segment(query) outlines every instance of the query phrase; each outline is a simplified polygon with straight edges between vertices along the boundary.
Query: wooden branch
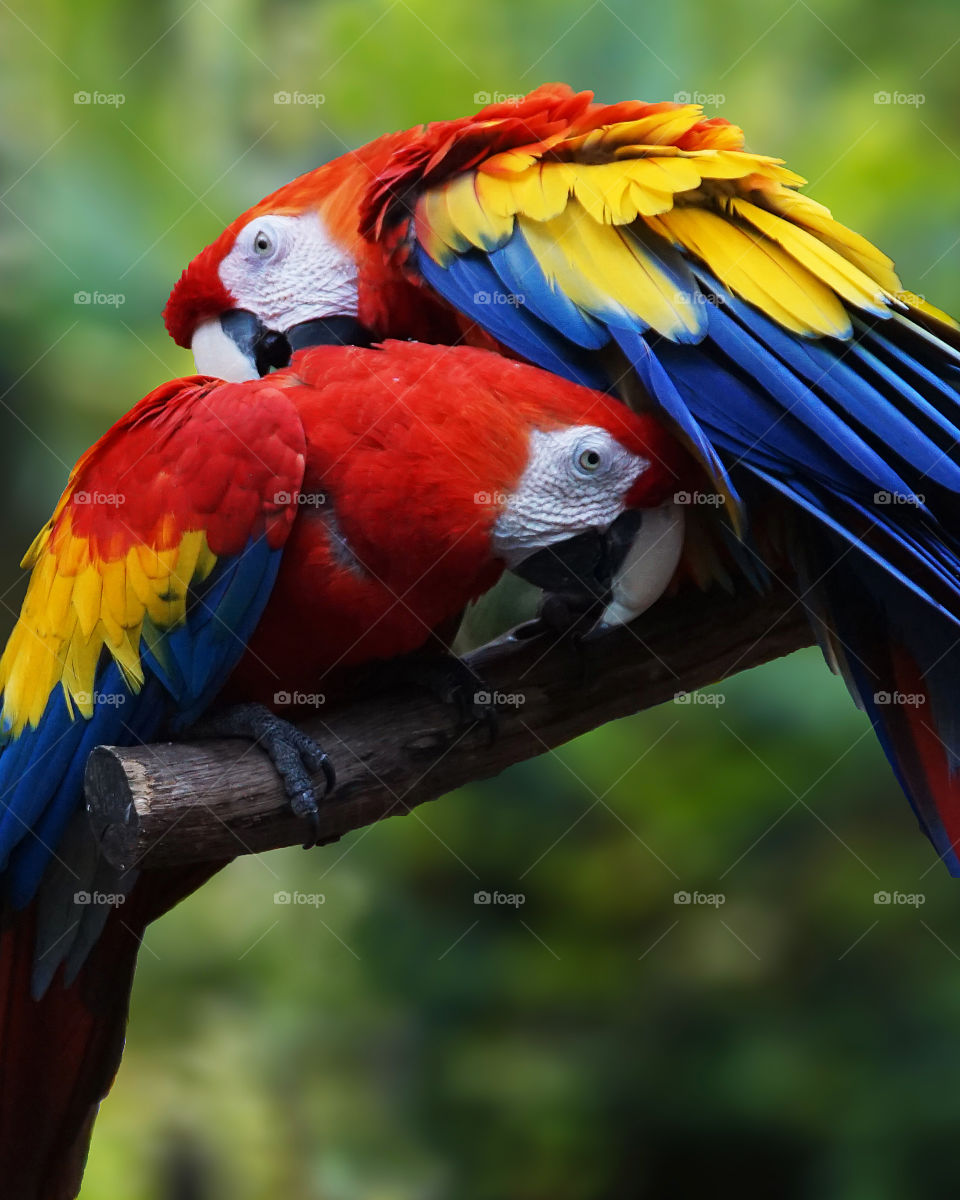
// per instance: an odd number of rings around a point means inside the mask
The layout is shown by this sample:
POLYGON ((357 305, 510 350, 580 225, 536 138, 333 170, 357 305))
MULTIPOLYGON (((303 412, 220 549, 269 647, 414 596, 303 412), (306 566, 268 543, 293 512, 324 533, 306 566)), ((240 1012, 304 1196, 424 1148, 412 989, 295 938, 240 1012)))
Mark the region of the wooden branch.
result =
MULTIPOLYGON (((508 636, 470 655, 469 662, 491 691, 503 697, 498 735, 492 746, 483 728, 451 732, 451 713, 421 689, 373 696, 309 717, 302 725, 329 752, 339 778, 336 790, 320 811, 320 837, 323 842, 440 796, 466 782, 486 778, 613 719, 640 711, 813 643, 803 607, 787 592, 730 595, 689 593, 659 604, 640 621, 599 638, 579 661, 569 644, 550 648, 548 639, 518 640, 508 636)), ((230 740, 131 747, 96 747, 88 761, 86 781, 87 810, 105 855, 120 868, 160 866, 219 859, 301 843, 309 830, 290 813, 281 784, 265 754, 249 744, 230 740)))

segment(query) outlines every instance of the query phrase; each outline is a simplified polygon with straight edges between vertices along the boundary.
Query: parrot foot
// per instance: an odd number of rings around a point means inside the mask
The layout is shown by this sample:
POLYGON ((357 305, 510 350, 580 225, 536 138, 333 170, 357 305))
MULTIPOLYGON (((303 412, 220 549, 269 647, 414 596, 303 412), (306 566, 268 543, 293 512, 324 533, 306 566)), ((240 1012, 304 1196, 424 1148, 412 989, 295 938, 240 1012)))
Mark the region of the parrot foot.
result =
POLYGON ((278 716, 260 703, 242 703, 205 717, 191 729, 191 735, 202 737, 233 737, 252 740, 265 751, 282 780, 293 814, 312 823, 312 837, 304 843, 305 850, 317 845, 319 832, 317 790, 311 777, 323 773, 324 783, 321 801, 333 790, 336 780, 335 772, 327 754, 316 741, 290 722, 278 716))
POLYGON ((402 663, 402 674, 406 680, 427 690, 444 705, 453 709, 456 715, 456 731, 462 731, 478 723, 485 729, 489 745, 494 743, 498 732, 499 720, 493 695, 482 679, 462 660, 453 655, 414 655, 402 663))
POLYGON ((571 597, 561 593, 544 593, 537 617, 522 624, 512 631, 512 636, 520 641, 543 635, 550 635, 557 641, 568 639, 576 646, 580 640, 592 627, 602 610, 603 605, 593 599, 585 602, 579 597, 571 597))
POLYGON ((562 646, 573 659, 573 677, 576 683, 582 686, 588 682, 590 676, 587 646, 590 631, 601 614, 603 605, 593 600, 586 603, 560 593, 544 593, 537 617, 518 626, 510 632, 513 640, 526 641, 539 637, 550 638, 551 648, 562 646))

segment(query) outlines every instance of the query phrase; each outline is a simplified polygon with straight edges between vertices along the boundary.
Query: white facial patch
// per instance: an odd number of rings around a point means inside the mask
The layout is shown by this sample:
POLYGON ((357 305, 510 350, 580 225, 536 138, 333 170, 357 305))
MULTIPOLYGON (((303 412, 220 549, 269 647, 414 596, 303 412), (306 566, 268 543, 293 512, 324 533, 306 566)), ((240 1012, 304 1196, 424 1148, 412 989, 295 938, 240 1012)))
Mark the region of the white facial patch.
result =
POLYGON ((649 461, 628 451, 606 430, 590 425, 550 431, 534 431, 531 438, 531 457, 517 488, 512 492, 494 526, 493 543, 497 554, 512 568, 530 554, 592 528, 607 528, 623 510, 624 495, 642 471, 649 467, 649 461))
POLYGON ((303 321, 335 315, 357 316, 358 295, 357 267, 353 257, 333 240, 320 216, 315 211, 298 215, 266 215, 252 220, 238 235, 233 247, 220 264, 219 275, 224 285, 235 301, 235 307, 255 313, 267 328, 283 332, 303 321))

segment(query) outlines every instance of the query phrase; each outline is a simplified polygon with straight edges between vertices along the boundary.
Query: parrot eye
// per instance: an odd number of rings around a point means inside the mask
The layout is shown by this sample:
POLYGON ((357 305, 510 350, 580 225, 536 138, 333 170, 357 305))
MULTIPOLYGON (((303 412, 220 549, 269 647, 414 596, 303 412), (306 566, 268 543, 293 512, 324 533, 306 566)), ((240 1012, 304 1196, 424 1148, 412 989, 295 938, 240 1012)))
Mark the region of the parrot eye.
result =
POLYGON ((574 448, 572 466, 574 475, 580 479, 593 478, 600 474, 604 474, 611 467, 611 457, 609 449, 600 439, 597 434, 591 434, 586 438, 582 438, 574 448))
POLYGON ((255 259, 265 262, 277 259, 287 252, 289 239, 287 229, 282 221, 266 215, 257 218, 248 225, 238 237, 238 251, 247 261, 255 259))
POLYGON ((254 252, 258 257, 265 258, 270 256, 273 252, 275 248, 275 243, 272 237, 263 229, 259 229, 255 234, 253 240, 253 248, 254 252))

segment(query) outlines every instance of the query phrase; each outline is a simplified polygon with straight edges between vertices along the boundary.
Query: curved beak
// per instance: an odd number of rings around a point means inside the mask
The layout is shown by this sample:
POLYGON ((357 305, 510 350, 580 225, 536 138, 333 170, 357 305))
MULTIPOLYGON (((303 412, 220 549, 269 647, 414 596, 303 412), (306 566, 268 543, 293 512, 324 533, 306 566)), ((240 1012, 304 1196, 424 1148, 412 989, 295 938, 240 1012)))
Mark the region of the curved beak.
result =
POLYGON ((253 313, 240 309, 228 311, 202 324, 196 329, 191 344, 198 373, 236 382, 256 379, 265 374, 273 367, 285 366, 289 361, 291 354, 289 343, 284 334, 266 328, 253 313))
POLYGON ((237 308, 203 323, 196 329, 191 344, 198 373, 236 382, 259 378, 271 370, 286 367, 297 350, 316 345, 370 345, 371 335, 354 317, 334 316, 300 322, 287 330, 269 329, 254 313, 237 308))
POLYGON ((592 529, 539 550, 511 566, 513 573, 565 602, 567 610, 599 613, 587 636, 593 637, 616 625, 628 623, 652 605, 667 588, 677 568, 683 547, 684 529, 683 510, 672 502, 656 509, 630 509, 620 515, 606 530, 592 529))
POLYGON ((672 502, 658 508, 644 511, 642 524, 626 548, 613 575, 609 600, 598 622, 590 632, 591 637, 617 625, 629 623, 653 605, 666 589, 674 576, 682 553, 684 540, 684 513, 682 507, 672 502))

